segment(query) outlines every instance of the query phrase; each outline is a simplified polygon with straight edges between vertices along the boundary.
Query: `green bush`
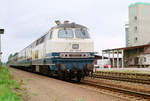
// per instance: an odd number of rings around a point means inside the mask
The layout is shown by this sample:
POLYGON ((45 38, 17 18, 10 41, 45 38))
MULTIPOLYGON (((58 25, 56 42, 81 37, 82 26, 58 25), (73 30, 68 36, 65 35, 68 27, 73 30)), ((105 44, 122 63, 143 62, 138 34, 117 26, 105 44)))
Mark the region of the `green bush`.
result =
MULTIPOLYGON (((9 71, 7 67, 1 67, 0 70, 1 68, 0 73, 0 101, 21 101, 20 97, 14 92, 13 92, 11 88, 17 85, 15 80, 11 80, 10 77, 11 76, 9 71)), ((18 89, 18 86, 17 87, 18 89)))

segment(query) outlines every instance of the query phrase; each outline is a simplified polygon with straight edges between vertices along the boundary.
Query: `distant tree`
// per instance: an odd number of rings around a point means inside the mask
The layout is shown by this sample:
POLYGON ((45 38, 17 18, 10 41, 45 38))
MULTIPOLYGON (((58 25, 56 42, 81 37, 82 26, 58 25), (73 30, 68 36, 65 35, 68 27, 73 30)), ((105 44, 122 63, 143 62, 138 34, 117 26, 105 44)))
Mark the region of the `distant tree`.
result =
POLYGON ((18 52, 16 52, 13 56, 19 55, 18 54, 18 52))
POLYGON ((17 54, 18 56, 18 52, 14 53, 14 55, 12 54, 11 53, 8 57, 8 62, 7 60, 6 64, 10 64, 9 63, 12 57, 16 56, 17 54))
POLYGON ((7 60, 6 64, 9 64, 10 59, 13 57, 13 54, 10 54, 8 57, 8 62, 7 60))
POLYGON ((10 54, 8 58, 8 62, 13 56, 13 54, 10 54))

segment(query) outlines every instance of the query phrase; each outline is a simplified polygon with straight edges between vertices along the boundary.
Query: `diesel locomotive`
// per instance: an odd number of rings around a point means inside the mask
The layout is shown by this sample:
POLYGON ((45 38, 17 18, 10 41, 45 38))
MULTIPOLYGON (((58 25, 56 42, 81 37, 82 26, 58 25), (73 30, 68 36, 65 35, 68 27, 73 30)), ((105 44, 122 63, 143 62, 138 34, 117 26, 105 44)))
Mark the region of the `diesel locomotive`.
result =
POLYGON ((19 52, 17 53, 10 59, 9 64, 10 66, 15 67, 34 72, 38 72, 51 76, 57 76, 58 78, 67 80, 76 79, 79 81, 84 77, 89 75, 89 73, 93 71, 94 59, 94 45, 93 41, 90 36, 88 28, 82 25, 81 25, 74 23, 69 23, 69 21, 64 21, 64 24, 59 21, 55 21, 57 25, 53 27, 43 35, 28 46, 19 52))

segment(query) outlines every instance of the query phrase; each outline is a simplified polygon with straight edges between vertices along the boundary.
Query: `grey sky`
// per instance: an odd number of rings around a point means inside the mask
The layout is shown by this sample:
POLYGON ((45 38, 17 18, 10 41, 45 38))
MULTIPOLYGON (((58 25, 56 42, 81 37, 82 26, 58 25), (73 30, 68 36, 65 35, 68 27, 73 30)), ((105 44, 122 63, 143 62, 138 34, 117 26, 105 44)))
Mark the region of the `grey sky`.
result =
POLYGON ((132 3, 139 2, 150 2, 149 0, 3 0, 2 2, 1 0, 0 13, 0 26, 1 28, 5 28, 5 33, 2 37, 2 45, 3 57, 3 61, 6 61, 9 54, 14 52, 19 51, 28 45, 40 36, 45 32, 49 30, 51 27, 55 25, 54 21, 56 20, 60 20, 62 21, 66 20, 87 26, 90 30, 92 38, 94 39, 95 45, 95 52, 99 52, 103 49, 121 47, 125 46, 125 37, 124 24, 127 23, 128 19, 128 5, 132 3))

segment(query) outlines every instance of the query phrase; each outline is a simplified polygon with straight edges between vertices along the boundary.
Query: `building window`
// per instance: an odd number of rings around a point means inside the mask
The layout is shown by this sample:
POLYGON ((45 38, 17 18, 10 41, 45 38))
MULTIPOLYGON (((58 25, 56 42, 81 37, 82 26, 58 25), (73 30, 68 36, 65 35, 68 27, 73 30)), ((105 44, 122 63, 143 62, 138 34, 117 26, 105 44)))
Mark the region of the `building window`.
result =
POLYGON ((137 20, 137 16, 135 16, 134 19, 137 20))
POLYGON ((135 36, 134 42, 136 43, 138 40, 137 36, 136 38, 135 36))
POLYGON ((135 39, 137 42, 137 37, 135 39))
POLYGON ((137 26, 135 26, 134 29, 135 32, 137 32, 137 26))

